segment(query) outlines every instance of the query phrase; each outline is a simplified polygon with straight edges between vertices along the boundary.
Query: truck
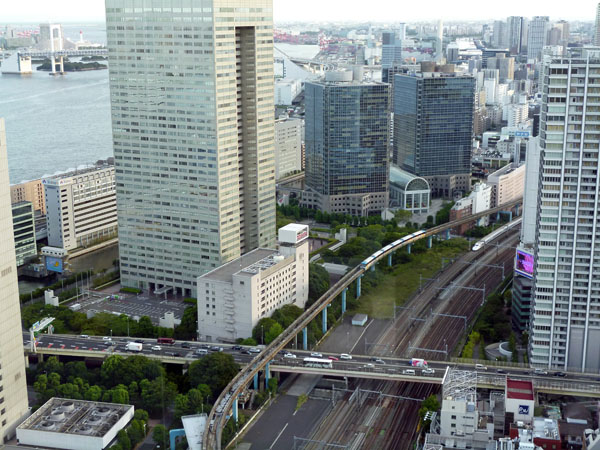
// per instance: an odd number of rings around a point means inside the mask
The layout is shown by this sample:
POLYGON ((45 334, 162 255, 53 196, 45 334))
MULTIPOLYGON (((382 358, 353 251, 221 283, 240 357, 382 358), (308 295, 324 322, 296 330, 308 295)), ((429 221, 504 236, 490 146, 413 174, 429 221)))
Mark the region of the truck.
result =
POLYGON ((126 350, 128 351, 141 352, 143 347, 143 344, 134 342, 128 342, 126 346, 126 350))
POLYGON ((423 359, 416 358, 412 358, 409 363, 410 366, 413 367, 419 367, 426 368, 428 365, 427 361, 426 361, 423 359))

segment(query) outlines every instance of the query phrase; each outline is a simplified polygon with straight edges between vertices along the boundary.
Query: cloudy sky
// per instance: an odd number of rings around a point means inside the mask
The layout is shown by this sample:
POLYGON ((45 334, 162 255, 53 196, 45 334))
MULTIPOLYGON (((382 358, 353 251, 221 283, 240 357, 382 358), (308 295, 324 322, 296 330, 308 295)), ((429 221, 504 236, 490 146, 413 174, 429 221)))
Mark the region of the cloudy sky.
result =
MULTIPOLYGON (((274 18, 276 22, 295 20, 306 21, 401 21, 436 20, 440 18, 447 20, 496 19, 512 15, 530 16, 537 15, 548 15, 553 20, 563 19, 570 20, 594 20, 596 3, 588 0, 554 1, 532 0, 504 0, 500 3, 482 0, 429 0, 423 3, 410 1, 386 0, 274 0, 274 18)), ((92 21, 97 22, 104 20, 104 0, 1 0, 0 23, 53 21, 62 22, 92 21)))

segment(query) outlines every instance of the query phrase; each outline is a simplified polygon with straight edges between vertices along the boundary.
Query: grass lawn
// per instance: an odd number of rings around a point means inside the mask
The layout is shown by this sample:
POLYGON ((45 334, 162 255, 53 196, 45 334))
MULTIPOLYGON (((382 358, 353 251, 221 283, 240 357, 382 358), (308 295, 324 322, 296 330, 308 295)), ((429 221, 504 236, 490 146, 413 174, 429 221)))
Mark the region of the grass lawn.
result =
MULTIPOLYGON (((453 239, 450 245, 439 244, 423 253, 415 254, 411 262, 395 266, 393 272, 386 274, 376 287, 361 296, 358 307, 354 309, 351 313, 363 313, 375 318, 393 318, 393 305, 402 306, 419 287, 419 274, 424 278, 432 278, 441 268, 441 259, 456 257, 467 252, 469 247, 467 241, 463 239, 453 239)), ((383 258, 381 265, 387 264, 387 258, 383 258)))

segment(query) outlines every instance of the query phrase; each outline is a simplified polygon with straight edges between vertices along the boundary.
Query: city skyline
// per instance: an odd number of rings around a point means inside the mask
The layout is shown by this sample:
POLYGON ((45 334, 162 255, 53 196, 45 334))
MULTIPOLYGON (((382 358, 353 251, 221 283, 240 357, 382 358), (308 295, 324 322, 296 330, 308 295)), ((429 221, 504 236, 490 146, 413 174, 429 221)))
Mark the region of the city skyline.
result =
MULTIPOLYGON (((593 4, 579 0, 571 3, 567 10, 560 4, 553 4, 540 1, 524 3, 512 0, 503 3, 502 11, 497 11, 493 14, 480 11, 480 4, 473 1, 462 1, 458 9, 456 3, 449 4, 440 0, 435 0, 429 3, 428 8, 409 8, 405 5, 397 4, 390 4, 384 0, 376 0, 370 3, 369 11, 365 12, 363 3, 356 0, 343 2, 339 0, 330 1, 325 3, 314 0, 305 0, 301 6, 285 0, 274 0, 273 16, 275 22, 295 21, 322 22, 388 22, 437 21, 440 17, 446 21, 491 20, 498 17, 515 15, 522 16, 549 15, 551 20, 579 20, 594 21, 593 4), (315 21, 315 12, 319 13, 315 21)), ((58 20, 64 22, 83 21, 104 22, 104 0, 90 0, 84 5, 74 0, 64 0, 60 4, 48 3, 41 0, 30 0, 25 8, 21 2, 3 5, 3 22, 13 22, 32 23, 58 20)))

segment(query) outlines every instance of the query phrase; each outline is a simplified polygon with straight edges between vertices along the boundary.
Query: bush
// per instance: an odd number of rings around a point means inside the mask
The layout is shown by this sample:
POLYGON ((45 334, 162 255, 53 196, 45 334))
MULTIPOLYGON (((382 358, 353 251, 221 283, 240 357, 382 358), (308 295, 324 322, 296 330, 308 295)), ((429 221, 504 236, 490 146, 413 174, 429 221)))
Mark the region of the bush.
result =
POLYGON ((137 288, 125 287, 121 287, 120 292, 127 293, 138 294, 142 293, 142 290, 137 288))
POLYGON ((197 305, 197 300, 196 298, 188 297, 183 299, 183 302, 187 304, 197 305))

